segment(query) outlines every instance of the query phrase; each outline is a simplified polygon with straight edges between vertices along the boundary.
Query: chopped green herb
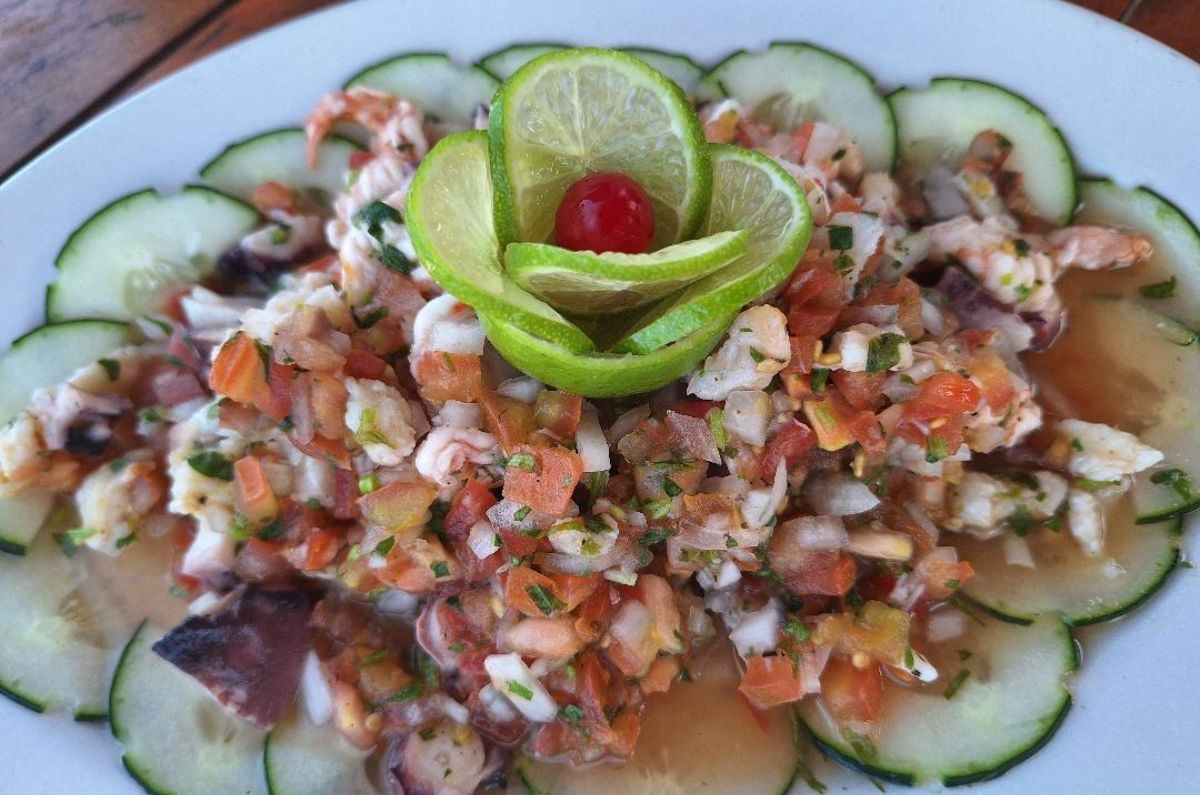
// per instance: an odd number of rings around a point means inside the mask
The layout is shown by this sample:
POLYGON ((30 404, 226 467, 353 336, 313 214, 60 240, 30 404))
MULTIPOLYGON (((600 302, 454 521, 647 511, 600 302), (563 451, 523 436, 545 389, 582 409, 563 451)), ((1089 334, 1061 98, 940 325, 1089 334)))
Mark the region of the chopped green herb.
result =
POLYGON ((387 650, 379 649, 365 656, 359 660, 359 667, 364 668, 376 665, 386 660, 388 655, 387 650))
POLYGON ((311 510, 321 510, 323 507, 321 503, 318 499, 314 498, 309 498, 305 503, 306 507, 311 510))
POLYGON ((1028 300, 1032 293, 1032 288, 1026 285, 1017 285, 1014 289, 1018 299, 1018 302, 1024 302, 1028 300))
POLYGON ((420 697, 423 693, 424 688, 421 682, 415 680, 410 682, 394 694, 387 700, 390 702, 404 702, 414 700, 420 697))
POLYGON ((827 227, 827 230, 830 248, 834 250, 844 251, 852 248, 854 237, 852 228, 847 226, 842 226, 835 225, 827 227))
POLYGON ((524 685, 514 681, 510 681, 507 686, 509 692, 525 700, 532 700, 534 694, 532 690, 524 685))
POLYGON ((562 610, 566 609, 566 604, 557 598, 549 589, 542 585, 538 584, 529 586, 525 589, 530 598, 542 613, 549 615, 562 610))
POLYGON ((903 662, 903 666, 910 671, 915 668, 915 656, 912 647, 907 647, 904 654, 903 662))
POLYGON ((1032 516, 1027 506, 1023 504, 1017 504, 1010 515, 1007 517, 1006 521, 1010 528, 1019 536, 1024 536, 1038 524, 1032 516))
POLYGON ((725 546, 730 549, 738 547, 738 542, 732 536, 728 536, 725 540, 725 546))
POLYGON ((748 351, 751 358, 755 363, 759 363, 763 362, 767 357, 755 348, 751 347, 748 351))
POLYGON ((430 741, 436 734, 436 728, 429 726, 421 729, 418 733, 419 737, 424 741, 430 741))
POLYGON ((110 381, 114 381, 119 380, 121 368, 120 362, 107 358, 100 358, 97 363, 104 369, 107 376, 110 381))
POLYGON ((139 420, 150 423, 155 423, 163 421, 164 417, 159 407, 149 407, 139 410, 137 415, 139 420))
POLYGON ((249 539, 252 535, 252 526, 248 519, 243 515, 239 513, 235 513, 229 524, 229 533, 235 540, 242 541, 249 539))
POLYGON ((1018 257, 1023 257, 1027 256, 1030 250, 1030 245, 1025 239, 1018 238, 1013 241, 1014 249, 1018 257))
POLYGON ((595 501, 601 497, 607 485, 609 477, 609 472, 599 471, 586 473, 584 477, 584 482, 588 492, 588 498, 585 508, 589 509, 594 505, 595 501))
POLYGON ((573 704, 568 704, 560 707, 558 714, 565 722, 573 726, 578 724, 583 717, 583 712, 581 708, 573 704))
POLYGON ((638 544, 648 547, 666 540, 675 535, 674 531, 662 529, 649 530, 638 539, 638 544))
POLYGON ((1166 281, 1144 285, 1139 288, 1139 291, 1143 297, 1154 299, 1166 299, 1174 296, 1177 279, 1174 275, 1166 281))
POLYGON ((848 255, 843 253, 838 255, 833 262, 834 267, 841 273, 844 274, 851 272, 855 266, 853 259, 848 255))
POLYGON ((359 479, 358 484, 358 489, 361 494, 365 495, 377 490, 380 486, 379 476, 375 473, 371 473, 359 479))
POLYGON ((234 476, 232 463, 225 457, 218 452, 209 450, 191 456, 186 460, 189 466, 200 474, 220 480, 231 481, 234 476))
POLYGON ((359 420, 359 426, 354 435, 355 439, 360 445, 377 444, 387 444, 387 438, 376 428, 377 414, 375 407, 367 407, 362 409, 359 420))
POLYGON ((795 616, 789 616, 787 621, 784 627, 784 631, 793 637, 798 643, 802 643, 808 640, 811 636, 811 631, 807 624, 795 616))
POLYGON ((292 232, 291 228, 282 224, 276 224, 268 231, 268 239, 272 245, 281 245, 285 244, 290 240, 292 232))
POLYGON ((940 436, 928 437, 927 444, 926 462, 931 464, 936 463, 948 457, 948 447, 946 439, 940 436))
POLYGON ((407 275, 413 271, 414 267, 412 262, 406 255, 393 245, 384 242, 381 246, 381 261, 385 268, 392 271, 407 275))
POLYGON ((376 200, 362 208, 354 217, 354 223, 365 231, 372 237, 378 240, 382 233, 382 225, 389 221, 397 224, 401 222, 401 216, 398 210, 385 202, 376 200))
POLYGON ((389 536, 378 543, 374 550, 374 554, 386 557, 395 546, 396 538, 389 536))
POLYGON ((727 435, 724 426, 724 412, 720 409, 709 410, 706 416, 706 420, 712 434, 715 444, 718 449, 724 448, 727 443, 727 435))
POLYGON ((128 458, 122 457, 109 462, 108 466, 110 470, 115 473, 119 473, 128 466, 130 462, 128 458))
POLYGON ((119 550, 124 548, 134 543, 139 539, 136 533, 132 532, 116 541, 115 547, 119 550))
POLYGON ((450 570, 448 564, 444 561, 439 560, 431 563, 430 568, 436 578, 444 578, 450 576, 450 570))
POLYGON ((664 492, 670 497, 674 497, 680 495, 684 491, 669 477, 664 478, 663 487, 664 492))
POLYGON ((970 659, 973 653, 969 650, 965 649, 959 649, 957 653, 959 660, 964 662, 969 659, 970 659))
POLYGON ((356 310, 352 310, 352 315, 356 325, 361 329, 370 329, 389 314, 389 308, 385 306, 379 306, 364 315, 360 315, 356 310))
POLYGON ((1072 438, 1070 443, 1072 448, 1076 451, 1081 452, 1085 449, 1081 441, 1077 438, 1072 438))
POLYGON ((954 697, 970 675, 970 669, 961 669, 950 682, 944 691, 943 695, 948 700, 954 697))
POLYGON ((518 453, 508 458, 506 468, 513 468, 527 471, 531 471, 535 470, 537 464, 536 459, 531 453, 518 453))
POLYGON ((1189 476, 1183 471, 1179 469, 1169 469, 1154 473, 1150 478, 1152 483, 1170 487, 1184 499, 1190 501, 1193 497, 1193 492, 1189 476))
POLYGON ((514 520, 519 522, 525 520, 531 512, 531 506, 522 506, 513 515, 514 520))
POLYGON ((647 502, 643 504, 643 511, 648 518, 653 519, 659 519, 664 517, 669 513, 671 506, 671 499, 661 499, 647 502))
POLYGON ((945 587, 950 590, 956 590, 960 587, 961 583, 958 579, 950 579, 945 582, 945 587))
POLYGON ((899 364, 901 345, 908 343, 908 339, 904 335, 892 332, 887 332, 871 339, 868 344, 867 373, 876 373, 885 371, 899 364))
POLYGON ((464 643, 456 642, 448 645, 448 649, 452 652, 456 654, 463 652, 466 648, 464 643))

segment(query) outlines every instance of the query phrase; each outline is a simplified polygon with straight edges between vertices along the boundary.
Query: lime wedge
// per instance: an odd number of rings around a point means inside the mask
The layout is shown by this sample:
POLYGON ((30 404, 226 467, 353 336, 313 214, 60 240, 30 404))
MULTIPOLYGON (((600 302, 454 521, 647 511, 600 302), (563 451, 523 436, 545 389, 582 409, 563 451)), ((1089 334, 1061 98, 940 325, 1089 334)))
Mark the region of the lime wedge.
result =
POLYGON ((494 315, 481 313, 480 317, 485 331, 493 346, 515 367, 544 383, 589 397, 615 397, 652 391, 682 376, 697 366, 724 334, 733 318, 730 314, 714 320, 682 339, 648 354, 587 353, 576 354, 527 332, 494 315))
POLYGON ((570 251, 550 244, 530 243, 510 243, 506 249, 505 269, 514 282, 558 309, 579 315, 605 315, 637 307, 669 294, 698 279, 723 268, 746 252, 749 235, 745 230, 722 232, 696 240, 682 242, 648 254, 596 253, 584 251, 570 251))
POLYGON ((720 317, 727 316, 785 281, 801 258, 811 236, 811 217, 804 193, 796 181, 773 160, 759 152, 732 146, 715 144, 711 146, 714 182, 712 200, 701 233, 710 234, 732 229, 746 229, 750 234, 747 253, 732 265, 692 283, 650 310, 614 348, 619 351, 647 353, 680 339, 720 317))
POLYGON ((481 131, 457 133, 442 139, 424 160, 413 180, 407 198, 405 220, 420 262, 443 288, 463 302, 481 311, 497 313, 520 327, 578 353, 595 348, 590 339, 573 324, 548 305, 516 286, 503 272, 493 216, 492 188, 489 170, 487 133, 481 131))
POLYGON ((500 236, 503 241, 547 242, 552 238, 556 210, 567 189, 587 173, 617 171, 635 179, 651 198, 655 217, 654 249, 692 237, 708 204, 711 182, 709 155, 697 114, 679 86, 635 56, 603 49, 581 48, 548 53, 522 66, 504 83, 492 101, 490 135, 500 236))

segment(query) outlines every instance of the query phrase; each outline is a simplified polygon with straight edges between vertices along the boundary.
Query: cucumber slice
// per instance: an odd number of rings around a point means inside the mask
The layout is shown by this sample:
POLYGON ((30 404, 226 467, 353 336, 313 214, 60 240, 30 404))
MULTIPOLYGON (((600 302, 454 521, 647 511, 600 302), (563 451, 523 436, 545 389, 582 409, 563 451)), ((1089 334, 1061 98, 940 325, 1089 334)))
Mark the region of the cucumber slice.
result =
POLYGON ((427 116, 439 121, 462 121, 471 119, 478 105, 488 105, 499 83, 483 66, 455 64, 448 56, 438 53, 411 53, 394 57, 364 69, 349 79, 345 87, 350 88, 362 86, 377 89, 407 99, 419 107, 427 116))
POLYGON ((261 222, 260 216, 250 205, 207 187, 190 185, 175 195, 163 196, 150 188, 115 200, 92 216, 72 234, 57 257, 58 278, 47 290, 46 315, 50 323, 73 318, 104 318, 122 320, 153 311, 155 294, 165 285, 199 280, 213 272, 218 258, 261 222))
POLYGON ((1037 569, 1006 563, 1002 537, 983 541, 963 535, 951 538, 962 559, 969 560, 976 574, 964 588, 970 598, 1000 618, 1028 624, 1043 614, 1058 614, 1070 627, 1094 624, 1124 615, 1149 600, 1167 581, 1181 560, 1178 543, 1180 521, 1139 527, 1135 522, 1132 500, 1124 499, 1106 515, 1106 535, 1103 555, 1089 558, 1068 533, 1041 529, 1030 532, 1026 539, 1037 569))
POLYGON ((358 143, 337 134, 328 135, 320 145, 319 163, 317 169, 309 169, 306 158, 307 137, 302 129, 282 129, 262 133, 229 145, 201 169, 200 176, 206 183, 233 196, 249 201, 255 189, 264 182, 275 181, 296 190, 317 189, 331 196, 342 190, 350 156, 363 149, 358 143))
POLYGON ((1067 224, 1076 208, 1076 181, 1072 155, 1062 135, 1043 111, 1027 99, 996 85, 976 80, 956 78, 936 78, 924 89, 902 88, 888 96, 899 128, 900 160, 920 172, 938 161, 956 167, 961 163, 973 138, 982 131, 993 130, 1008 138, 1014 145, 1006 167, 1022 173, 1024 193, 1043 219, 1059 225, 1067 224))
POLYGON ((54 504, 54 498, 52 494, 41 492, 30 492, 10 497, 0 498, 0 552, 23 556, 50 514, 54 504))
POLYGON ((124 746, 123 763, 129 773, 149 792, 159 795, 212 795, 216 793, 255 795, 266 792, 263 758, 264 733, 221 707, 200 684, 155 654, 151 648, 159 634, 145 621, 131 637, 120 659, 110 693, 110 712, 113 735, 124 746))
POLYGON ((127 324, 113 321, 87 319, 46 325, 32 331, 15 340, 10 349, 0 360, 0 423, 6 423, 26 407, 35 391, 64 381, 81 368, 98 360, 133 341, 133 331, 127 324))
POLYGON ((762 52, 739 51, 728 56, 709 71, 698 90, 704 98, 730 96, 751 107, 755 119, 782 130, 794 129, 806 121, 825 121, 847 132, 860 148, 867 170, 890 171, 895 161, 897 142, 896 124, 889 102, 877 91, 875 79, 852 61, 822 48, 803 43, 775 42, 762 52))
POLYGON ((570 251, 549 244, 513 243, 506 248, 505 264, 507 272, 516 284, 561 310, 583 316, 607 315, 638 307, 669 294, 698 279, 726 267, 746 252, 749 234, 744 230, 731 230, 695 240, 682 242, 647 254, 596 253, 585 251, 570 251))
POLYGON ((689 57, 682 54, 641 47, 621 47, 617 50, 636 56, 675 82, 689 96, 694 94, 704 74, 704 70, 689 57))
POLYGON ((0 645, 0 692, 33 710, 65 709, 81 720, 105 715, 109 650, 81 585, 83 572, 80 561, 67 557, 48 533, 30 543, 24 557, 0 556, 0 632, 5 640, 0 645))
POLYGON ((328 795, 335 792, 339 795, 379 795, 379 791, 368 778, 366 767, 367 756, 350 746, 331 725, 315 726, 298 710, 293 710, 290 716, 274 728, 266 738, 264 754, 267 788, 270 795, 328 795))
POLYGON ((582 331, 548 305, 516 286, 503 270, 494 219, 487 134, 482 131, 456 133, 441 139, 419 168, 408 192, 406 222, 420 261, 436 281, 457 298, 481 311, 492 311, 523 328, 576 352, 593 349, 593 343, 582 331))
POLYGON ((802 702, 798 713, 820 749, 843 764, 877 778, 906 785, 937 781, 949 787, 994 778, 1033 755, 1053 736, 1071 706, 1071 696, 1063 682, 1079 666, 1075 644, 1068 628, 1055 617, 1044 617, 1027 627, 992 619, 981 619, 983 626, 970 621, 967 633, 926 654, 943 676, 936 684, 919 689, 887 684, 879 734, 869 745, 860 741, 852 745, 816 698, 802 702), (971 672, 949 699, 944 693, 961 669, 971 672), (958 649, 972 652, 967 661, 959 661, 958 649))
POLYGON ((0 691, 34 710, 64 709, 80 720, 102 719, 107 714, 110 661, 148 611, 158 620, 175 621, 184 613, 183 603, 167 594, 172 551, 168 540, 139 540, 115 558, 79 548, 69 557, 49 531, 31 541, 23 557, 0 555, 0 663, 0 691))
POLYGON ((605 766, 576 769, 563 765, 537 762, 520 756, 514 764, 533 795, 779 795, 788 791, 803 764, 796 741, 794 722, 789 710, 773 710, 763 715, 767 725, 761 727, 737 691, 739 676, 729 644, 721 643, 708 650, 696 666, 696 682, 676 682, 668 693, 649 699, 634 757, 623 767, 605 766))
POLYGON ((553 43, 528 43, 507 47, 491 53, 481 58, 478 64, 498 80, 503 82, 514 72, 526 63, 542 55, 567 48, 570 45, 553 43))

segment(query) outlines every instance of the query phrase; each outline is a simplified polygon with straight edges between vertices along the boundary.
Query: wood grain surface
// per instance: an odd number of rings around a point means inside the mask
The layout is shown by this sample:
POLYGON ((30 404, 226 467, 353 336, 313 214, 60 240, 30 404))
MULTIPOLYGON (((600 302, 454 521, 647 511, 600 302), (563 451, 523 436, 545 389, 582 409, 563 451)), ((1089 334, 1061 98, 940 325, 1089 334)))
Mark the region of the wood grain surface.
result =
MULTIPOLYGON (((337 0, 0 0, 0 181, 59 138, 115 100, 155 82, 175 70, 243 38, 291 18, 333 4, 337 0)), ((1200 0, 1072 0, 1076 4, 1125 23, 1160 40, 1192 58, 1200 61, 1200 0)))

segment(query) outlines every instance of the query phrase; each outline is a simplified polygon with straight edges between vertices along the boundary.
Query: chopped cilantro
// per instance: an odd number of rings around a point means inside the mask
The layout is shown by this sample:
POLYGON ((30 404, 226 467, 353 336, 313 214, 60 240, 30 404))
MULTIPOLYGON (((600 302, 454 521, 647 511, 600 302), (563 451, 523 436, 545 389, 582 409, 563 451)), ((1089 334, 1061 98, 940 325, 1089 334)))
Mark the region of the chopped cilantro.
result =
POLYGON ((390 697, 387 701, 394 702, 404 702, 414 700, 420 697, 423 693, 424 688, 421 682, 415 680, 410 682, 390 697))
POLYGON ((537 462, 534 456, 529 453, 518 453, 508 458, 506 468, 513 468, 527 471, 531 471, 535 470, 537 462))
POLYGON ((394 547, 396 539, 389 536, 378 543, 374 550, 375 554, 386 557, 394 547))
POLYGON ((755 348, 751 347, 748 352, 751 358, 755 363, 759 363, 763 362, 767 357, 755 348))
POLYGON ((720 409, 709 410, 706 416, 706 420, 712 434, 714 442, 718 449, 724 448, 727 443, 727 437, 724 425, 724 412, 720 409))
POLYGON ((117 540, 115 545, 116 549, 120 550, 134 543, 138 540, 137 533, 131 533, 117 540))
POLYGON ((1038 524, 1032 516, 1027 506, 1023 504, 1017 504, 1006 520, 1010 528, 1019 536, 1024 536, 1038 524))
POLYGON ((1073 437, 1070 442, 1071 446, 1075 451, 1081 452, 1085 449, 1082 443, 1078 438, 1073 437))
POLYGON ((1193 492, 1189 476, 1180 469, 1169 469, 1154 473, 1150 478, 1152 483, 1170 487, 1184 499, 1190 501, 1193 497, 1193 492))
POLYGON ((674 536, 674 532, 670 530, 660 529, 650 530, 641 536, 638 540, 638 544, 648 547, 666 540, 674 536))
POLYGON ((660 519, 664 517, 669 513, 671 506, 671 499, 661 499, 647 502, 643 504, 643 511, 648 518, 653 519, 660 519))
POLYGON ((664 478, 663 487, 664 492, 670 497, 674 497, 680 495, 683 490, 669 477, 664 478))
POLYGON ((114 381, 119 380, 121 368, 120 362, 107 358, 100 358, 97 363, 104 369, 107 376, 110 381, 114 381))
POLYGON ((381 260, 383 265, 389 270, 397 272, 406 275, 410 274, 413 269, 412 261, 402 252, 396 247, 390 244, 384 243, 381 246, 381 260))
POLYGON ((826 368, 818 368, 813 371, 810 378, 813 392, 817 394, 822 394, 825 390, 831 371, 826 368))
POLYGON ((961 669, 950 682, 944 691, 943 695, 948 700, 954 697, 970 675, 970 669, 961 669))
POLYGON ((970 659, 973 653, 967 649, 959 649, 957 653, 960 661, 965 661, 970 659))
POLYGON ((386 660, 388 655, 387 650, 379 649, 363 657, 359 661, 359 667, 364 668, 376 665, 386 660))
POLYGON ((900 363, 900 346, 907 343, 908 339, 904 335, 892 332, 887 332, 871 339, 868 344, 867 373, 876 373, 885 371, 900 363))
POLYGON ((1023 257, 1027 256, 1030 250, 1030 245, 1025 239, 1018 238, 1013 241, 1014 249, 1018 257, 1023 257))
POLYGON ((793 637, 798 643, 802 643, 808 640, 811 636, 811 631, 807 624, 795 616, 789 616, 784 628, 785 632, 793 637))
POLYGON ((436 734, 436 729, 430 725, 419 730, 418 735, 424 741, 430 741, 436 734))
POLYGON ((568 704, 560 707, 558 714, 565 722, 573 726, 578 724, 583 717, 583 712, 581 708, 573 704, 568 704))
POLYGON ((385 306, 379 306, 364 315, 360 315, 357 311, 352 310, 352 315, 356 325, 361 329, 370 329, 389 314, 389 308, 385 306))
POLYGON ((522 506, 513 515, 514 520, 520 522, 527 518, 531 511, 531 506, 522 506))
POLYGON ((846 226, 832 225, 827 228, 829 243, 831 249, 842 251, 852 248, 853 244, 853 228, 846 226))
POLYGON ((525 700, 532 700, 534 694, 532 690, 524 685, 514 681, 510 681, 507 686, 509 692, 525 700))
POLYGON ((209 450, 191 456, 186 460, 189 466, 200 474, 220 480, 231 481, 234 476, 232 463, 225 457, 218 452, 209 450))
POLYGON ((566 604, 557 598, 549 589, 544 586, 539 584, 535 584, 527 587, 525 590, 529 597, 543 614, 550 615, 566 608, 566 604))
POLYGON ((430 568, 435 577, 439 579, 451 576, 450 575, 450 570, 448 565, 445 561, 439 560, 431 563, 430 568))
POLYGON ((397 209, 382 201, 376 200, 362 208, 354 217, 354 223, 365 231, 372 237, 378 239, 382 233, 382 225, 389 221, 396 223, 401 223, 401 215, 397 209))
POLYGON ((936 463, 944 459, 948 456, 948 447, 946 439, 940 436, 927 438, 927 448, 926 461, 931 464, 936 463))
POLYGON ((845 274, 851 272, 854 268, 854 262, 852 258, 843 253, 838 255, 834 260, 833 265, 840 273, 845 274))
POLYGON ((1166 281, 1155 283, 1147 284, 1140 287, 1139 291, 1143 297, 1154 299, 1166 299, 1174 296, 1177 279, 1174 275, 1166 281))

